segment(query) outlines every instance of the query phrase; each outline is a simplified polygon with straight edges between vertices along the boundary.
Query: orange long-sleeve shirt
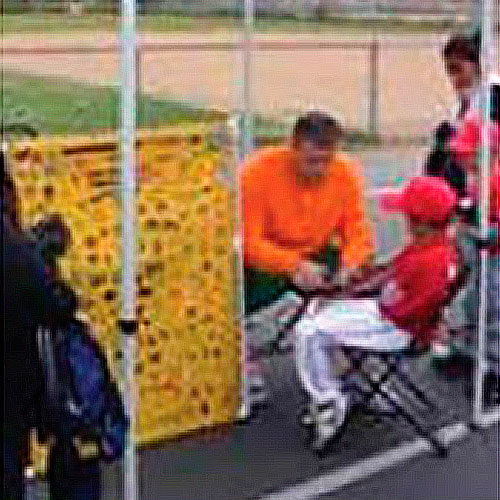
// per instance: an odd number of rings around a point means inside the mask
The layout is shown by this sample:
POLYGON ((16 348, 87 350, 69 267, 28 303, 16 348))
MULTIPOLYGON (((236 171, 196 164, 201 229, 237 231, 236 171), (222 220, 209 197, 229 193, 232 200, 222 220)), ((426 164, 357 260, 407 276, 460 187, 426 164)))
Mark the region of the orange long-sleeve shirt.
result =
POLYGON ((245 265, 276 274, 288 274, 294 272, 299 261, 322 250, 334 235, 340 239, 342 266, 355 267, 363 262, 372 252, 371 233, 365 219, 364 195, 362 181, 358 173, 358 166, 345 156, 338 153, 329 166, 325 179, 317 185, 308 186, 298 183, 293 164, 293 151, 285 147, 260 151, 244 167, 242 186, 244 223, 244 247, 245 265))

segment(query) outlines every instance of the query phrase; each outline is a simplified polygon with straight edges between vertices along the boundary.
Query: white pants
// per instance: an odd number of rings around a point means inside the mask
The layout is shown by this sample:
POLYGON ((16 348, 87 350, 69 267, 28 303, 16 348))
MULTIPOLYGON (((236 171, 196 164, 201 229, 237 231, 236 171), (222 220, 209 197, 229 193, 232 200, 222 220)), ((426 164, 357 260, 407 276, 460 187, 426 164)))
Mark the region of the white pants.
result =
MULTIPOLYGON (((314 403, 323 404, 346 397, 350 405, 362 402, 364 398, 360 388, 370 392, 370 388, 361 373, 352 370, 351 362, 345 355, 336 341, 334 334, 317 332, 306 337, 299 355, 299 370, 304 386, 314 403)), ((380 359, 375 356, 367 356, 362 364, 365 371, 373 371, 384 372, 387 368, 385 364, 381 365, 380 359)), ((399 372, 408 372, 408 367, 403 358, 398 356, 396 360, 399 372)))
POLYGON ((317 333, 311 336, 308 336, 305 342, 305 352, 303 352, 299 364, 299 371, 306 390, 315 404, 324 404, 345 397, 345 386, 343 377, 348 367, 348 363, 335 341, 335 336, 323 333, 317 333))

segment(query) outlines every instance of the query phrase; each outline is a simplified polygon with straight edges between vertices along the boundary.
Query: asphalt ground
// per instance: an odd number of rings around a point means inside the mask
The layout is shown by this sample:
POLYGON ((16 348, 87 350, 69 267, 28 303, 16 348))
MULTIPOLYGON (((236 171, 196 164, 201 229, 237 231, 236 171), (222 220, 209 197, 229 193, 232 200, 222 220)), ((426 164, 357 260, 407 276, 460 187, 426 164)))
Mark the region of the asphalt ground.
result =
POLYGON ((445 461, 431 456, 421 457, 387 471, 359 484, 355 485, 337 493, 321 496, 320 500, 371 500, 375 499, 394 500, 500 500, 499 483, 499 428, 496 424, 483 433, 472 433, 463 442, 451 449, 445 461))
MULTIPOLYGON (((272 404, 258 416, 245 425, 234 427, 223 434, 188 438, 172 443, 166 443, 155 448, 139 452, 140 500, 152 499, 204 500, 208 499, 235 500, 256 498, 342 467, 415 438, 415 431, 401 419, 378 418, 358 412, 351 415, 343 435, 326 457, 320 458, 307 446, 307 435, 297 422, 297 413, 302 403, 301 392, 296 382, 294 362, 291 355, 286 355, 269 365, 279 376, 280 383, 272 384, 272 404)), ((459 377, 451 380, 439 375, 429 367, 430 359, 424 358, 411 363, 414 378, 432 387, 442 411, 441 417, 450 409, 456 413, 450 421, 443 418, 443 424, 470 418, 470 405, 466 397, 464 380, 459 377)), ((118 466, 103 470, 103 499, 114 499, 123 497, 118 466)))

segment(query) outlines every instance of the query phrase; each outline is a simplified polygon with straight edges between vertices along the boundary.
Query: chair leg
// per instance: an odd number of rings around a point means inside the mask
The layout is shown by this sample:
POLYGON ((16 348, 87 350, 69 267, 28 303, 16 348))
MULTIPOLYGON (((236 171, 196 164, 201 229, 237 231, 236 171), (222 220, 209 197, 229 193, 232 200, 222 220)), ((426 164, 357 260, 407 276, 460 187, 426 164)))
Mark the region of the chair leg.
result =
POLYGON ((395 408, 397 414, 407 421, 416 431, 420 435, 428 440, 435 448, 440 456, 445 456, 447 453, 447 447, 442 443, 433 435, 432 430, 428 429, 409 412, 406 409, 401 403, 384 390, 382 388, 377 392, 385 399, 395 408))
MULTIPOLYGON (((359 369, 359 372, 370 387, 370 391, 368 392, 359 387, 357 389, 362 393, 365 398, 369 399, 375 394, 381 395, 384 400, 394 407, 396 414, 400 416, 412 426, 418 434, 427 439, 435 448, 440 456, 446 455, 447 449, 433 434, 431 430, 426 428, 422 423, 418 421, 414 415, 410 412, 401 404, 400 400, 395 398, 384 389, 380 381, 374 381, 370 375, 359 369)), ((400 373, 398 372, 396 363, 390 361, 386 359, 382 358, 388 366, 388 371, 385 373, 383 378, 388 378, 390 374, 395 374, 399 377, 400 373)))
POLYGON ((428 396, 412 381, 408 375, 402 372, 398 368, 397 363, 393 361, 389 361, 388 367, 390 374, 395 374, 398 378, 405 386, 408 389, 426 406, 434 412, 437 408, 436 403, 430 400, 428 396))

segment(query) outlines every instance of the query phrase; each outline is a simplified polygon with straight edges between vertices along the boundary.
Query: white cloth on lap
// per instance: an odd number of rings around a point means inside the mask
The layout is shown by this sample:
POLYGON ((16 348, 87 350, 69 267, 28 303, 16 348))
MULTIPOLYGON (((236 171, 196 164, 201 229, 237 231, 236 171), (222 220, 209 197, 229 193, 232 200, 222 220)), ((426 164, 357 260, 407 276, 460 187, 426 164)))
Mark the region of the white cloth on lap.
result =
POLYGON ((337 399, 343 390, 342 374, 348 366, 341 366, 347 362, 342 353, 342 346, 360 351, 380 353, 400 353, 409 346, 410 336, 382 318, 378 310, 377 302, 371 299, 351 300, 332 300, 326 301, 320 299, 312 304, 304 318, 296 325, 296 362, 299 376, 306 390, 314 401, 320 404, 337 399))

